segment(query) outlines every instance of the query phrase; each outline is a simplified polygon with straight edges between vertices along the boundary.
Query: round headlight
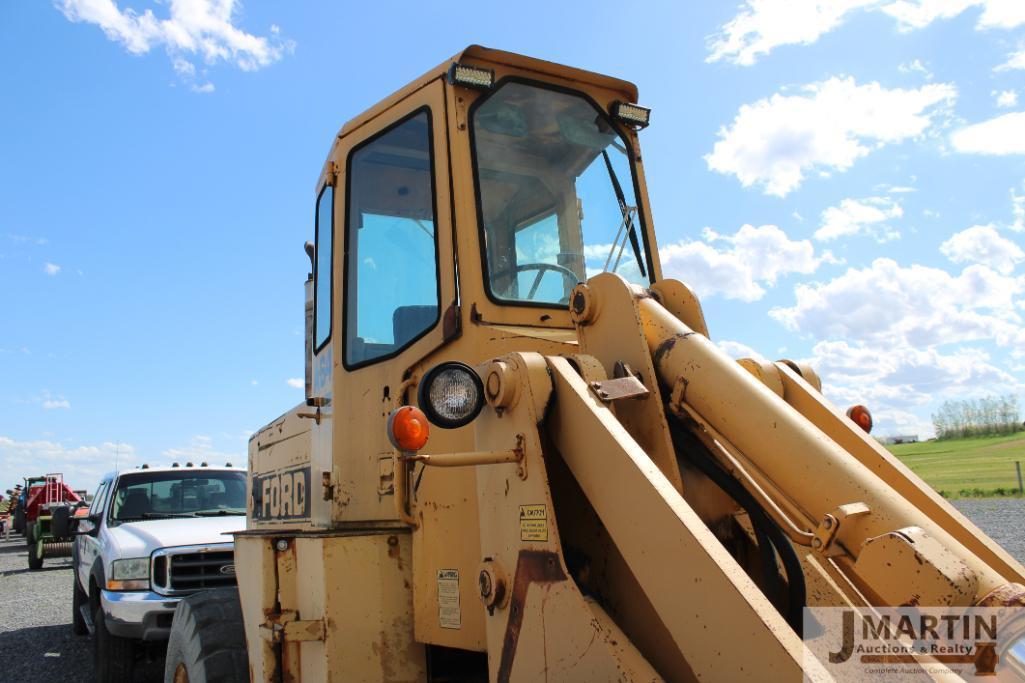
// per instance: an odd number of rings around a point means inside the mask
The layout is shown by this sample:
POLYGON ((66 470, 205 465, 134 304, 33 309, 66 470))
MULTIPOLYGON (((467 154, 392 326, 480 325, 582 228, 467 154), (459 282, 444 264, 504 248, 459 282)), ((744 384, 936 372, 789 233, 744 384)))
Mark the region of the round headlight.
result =
POLYGON ((427 372, 420 383, 418 390, 418 403, 430 422, 442 428, 448 429, 461 427, 472 421, 480 412, 484 403, 483 383, 475 371, 464 363, 450 361, 438 365, 427 372))

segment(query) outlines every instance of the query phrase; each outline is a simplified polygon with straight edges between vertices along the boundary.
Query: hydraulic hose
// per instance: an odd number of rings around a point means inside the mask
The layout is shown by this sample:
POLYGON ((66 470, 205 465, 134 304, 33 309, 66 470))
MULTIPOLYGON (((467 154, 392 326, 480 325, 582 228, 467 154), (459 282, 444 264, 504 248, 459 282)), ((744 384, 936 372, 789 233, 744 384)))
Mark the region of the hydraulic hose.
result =
POLYGON ((779 582, 774 553, 779 555, 785 571, 788 588, 785 606, 776 605, 782 616, 799 636, 803 636, 803 609, 806 605, 806 588, 802 566, 796 552, 783 532, 771 519, 754 498, 739 482, 717 464, 702 444, 690 434, 680 420, 667 411, 672 439, 678 462, 691 464, 733 499, 749 516, 755 533, 769 590, 779 582))

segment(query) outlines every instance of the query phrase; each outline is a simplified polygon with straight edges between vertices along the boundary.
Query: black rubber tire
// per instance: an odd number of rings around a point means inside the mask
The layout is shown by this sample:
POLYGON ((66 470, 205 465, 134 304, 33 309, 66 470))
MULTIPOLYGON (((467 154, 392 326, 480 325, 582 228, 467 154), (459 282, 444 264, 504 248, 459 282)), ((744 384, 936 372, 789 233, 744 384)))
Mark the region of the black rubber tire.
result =
POLYGON ((249 683, 248 661, 240 602, 236 587, 202 591, 187 597, 179 602, 174 615, 165 662, 164 683, 175 683, 179 668, 186 678, 179 676, 178 681, 186 680, 190 683, 249 683))
POLYGON ((26 522, 24 509, 20 507, 15 509, 13 530, 17 533, 23 535, 25 532, 25 528, 26 522))
POLYGON ((105 620, 102 607, 97 607, 93 615, 94 625, 93 643, 94 675, 97 683, 132 683, 135 665, 136 641, 115 636, 106 629, 105 620))
POLYGON ((76 575, 77 569, 73 568, 72 579, 73 586, 72 607, 72 630, 74 634, 79 636, 88 634, 88 630, 85 619, 81 611, 82 606, 88 604, 88 597, 80 586, 76 575))
POLYGON ((35 571, 42 569, 43 565, 43 559, 39 552, 39 544, 30 542, 27 546, 28 564, 30 570, 35 571))
POLYGON ((57 539, 64 539, 70 537, 71 508, 65 505, 54 509, 52 513, 51 526, 52 535, 57 539))

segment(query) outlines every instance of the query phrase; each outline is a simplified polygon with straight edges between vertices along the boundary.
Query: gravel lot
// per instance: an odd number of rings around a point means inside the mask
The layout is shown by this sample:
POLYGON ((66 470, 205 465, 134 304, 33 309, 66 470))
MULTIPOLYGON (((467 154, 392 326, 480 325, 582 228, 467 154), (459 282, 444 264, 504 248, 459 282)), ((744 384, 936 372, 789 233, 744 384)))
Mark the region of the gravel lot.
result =
MULTIPOLYGON (((0 541, 0 616, 0 679, 7 681, 93 681, 92 643, 88 636, 74 636, 70 626, 72 573, 70 558, 45 559, 42 571, 32 572, 28 569, 26 548, 23 538, 12 534, 10 542, 0 541)), ((141 663, 136 672, 136 681, 162 681, 164 660, 160 660, 141 663)))
MULTIPOLYGON (((28 571, 24 540, 14 535, 9 542, 0 541, 0 659, 4 680, 19 681, 52 680, 93 681, 92 651, 90 638, 73 636, 70 625, 71 576, 71 558, 46 560, 42 572, 28 571)), ((1025 562, 1025 499, 967 499, 953 501, 954 505, 1018 559, 1025 562)), ((162 681, 163 659, 159 658, 139 665, 136 677, 138 681, 162 681)))
POLYGON ((984 499, 963 499, 951 501, 958 509, 1020 562, 1025 563, 1025 498, 986 498, 984 499))

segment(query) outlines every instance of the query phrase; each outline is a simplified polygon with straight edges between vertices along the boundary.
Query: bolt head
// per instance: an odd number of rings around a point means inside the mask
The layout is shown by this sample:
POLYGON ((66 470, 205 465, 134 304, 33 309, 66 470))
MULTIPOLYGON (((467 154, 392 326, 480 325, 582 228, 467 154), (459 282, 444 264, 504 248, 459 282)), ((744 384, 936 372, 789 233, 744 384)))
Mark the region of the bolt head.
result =
POLYGON ((275 547, 277 551, 282 552, 288 549, 289 543, 287 539, 278 539, 275 543, 275 547))

